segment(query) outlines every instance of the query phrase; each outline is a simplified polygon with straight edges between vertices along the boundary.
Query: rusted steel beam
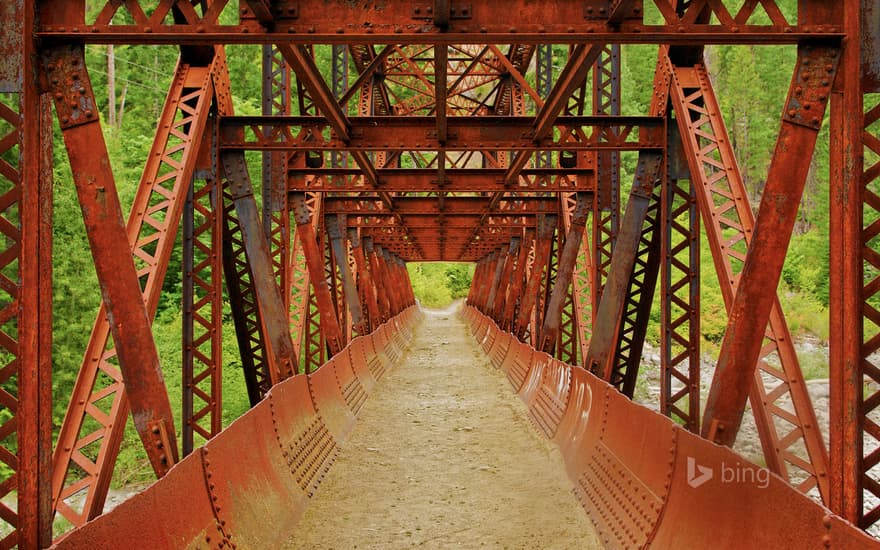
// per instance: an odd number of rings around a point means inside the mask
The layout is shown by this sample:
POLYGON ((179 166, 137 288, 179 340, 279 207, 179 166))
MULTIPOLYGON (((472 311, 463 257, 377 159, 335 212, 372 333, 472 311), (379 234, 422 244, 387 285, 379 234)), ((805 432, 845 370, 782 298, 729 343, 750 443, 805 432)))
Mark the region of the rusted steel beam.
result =
POLYGON ((548 353, 552 351, 559 334, 562 312, 566 295, 570 295, 570 288, 572 281, 575 264, 580 251, 580 247, 590 208, 590 197, 586 194, 579 194, 577 198, 577 205, 574 213, 571 217, 568 231, 565 237, 565 244, 559 255, 557 274, 549 299, 539 337, 540 344, 539 348, 548 353))
POLYGON ((223 268, 232 319, 234 324, 242 368, 249 400, 251 407, 259 403, 272 386, 272 381, 265 347, 264 326, 260 319, 260 312, 257 301, 250 264, 248 260, 240 221, 229 189, 228 180, 223 177, 223 222, 222 255, 223 268))
POLYGON ((222 430, 222 334, 217 328, 223 324, 222 251, 223 221, 223 206, 216 156, 212 154, 216 133, 211 126, 216 126, 216 120, 209 120, 209 127, 206 131, 199 153, 199 162, 184 206, 182 250, 183 259, 182 292, 183 341, 182 455, 187 456, 195 447, 197 435, 205 442, 222 430))
MULTIPOLYGON (((672 55, 661 48, 660 61, 667 66, 671 103, 676 112, 676 117, 686 154, 690 174, 696 183, 694 187, 725 306, 729 311, 744 257, 753 236, 754 217, 747 199, 747 194, 706 67, 689 52, 679 52, 674 55, 688 60, 685 66, 672 65, 672 55)), ((827 494, 826 451, 783 312, 777 300, 772 309, 765 341, 749 398, 768 468, 791 480, 796 480, 799 491, 807 492, 818 485, 821 494, 827 494), (771 364, 768 359, 777 356, 779 364, 771 364), (795 414, 788 413, 792 405, 795 414)))
POLYGON ((394 208, 390 209, 380 200, 368 197, 357 198, 351 197, 326 197, 325 202, 325 214, 346 213, 350 215, 371 216, 379 216, 384 214, 405 216, 412 215, 428 215, 435 216, 446 211, 457 214, 518 215, 557 213, 559 208, 558 200, 552 197, 512 197, 497 204, 494 210, 489 210, 490 201, 489 197, 447 197, 445 210, 439 210, 437 197, 404 196, 395 198, 394 208))
POLYGON ((674 419, 691 432, 699 433, 700 409, 700 368, 701 364, 700 345, 701 341, 700 324, 700 221, 696 194, 686 162, 680 136, 675 125, 671 123, 667 167, 667 175, 662 192, 661 217, 663 228, 661 243, 662 266, 661 273, 661 361, 660 412, 674 419))
MULTIPOLYGON (((531 266, 531 272, 525 289, 521 297, 519 310, 513 332, 523 341, 529 332, 529 327, 533 311, 538 295, 539 288, 544 278, 543 274, 549 260, 551 246, 557 223, 557 215, 548 215, 539 219, 535 245, 535 256, 531 266)), ((536 331, 538 327, 532 327, 532 332, 536 331)))
POLYGON ((0 9, 0 93, 0 184, 2 188, 2 243, 0 260, 3 276, 0 339, 4 368, 0 374, 3 419, 0 431, 3 435, 0 448, 0 461, 3 465, 0 510, 0 547, 43 548, 51 545, 53 512, 51 474, 53 424, 52 419, 52 220, 53 200, 52 117, 50 96, 42 93, 37 81, 39 59, 33 37, 35 11, 26 2, 6 2, 0 9))
POLYGON ((489 256, 488 255, 478 260, 475 270, 468 299, 468 304, 478 309, 479 309, 479 300, 481 289, 485 286, 486 272, 489 260, 489 256))
POLYGON ((360 299, 355 281, 350 271, 347 236, 345 232, 347 223, 343 214, 325 218, 325 225, 340 276, 354 330, 359 334, 365 334, 364 317, 360 299))
POLYGON ((223 130, 236 129, 242 132, 226 132, 220 146, 225 149, 331 151, 335 150, 434 151, 444 147, 450 151, 523 149, 528 150, 591 150, 595 149, 632 150, 658 148, 663 145, 662 118, 648 116, 624 116, 610 112, 590 116, 571 114, 556 117, 550 124, 555 132, 536 137, 533 133, 536 119, 530 116, 450 117, 446 119, 447 135, 441 141, 436 118, 424 116, 351 116, 346 119, 347 135, 322 135, 327 128, 337 129, 333 120, 325 117, 268 115, 227 117, 222 120, 223 130))
MULTIPOLYGON (((445 147, 448 136, 447 99, 448 57, 448 46, 444 44, 440 45, 439 44, 434 46, 434 103, 436 130, 436 139, 440 148, 445 147)), ((443 164, 438 164, 438 168, 442 170, 444 168, 443 164)))
MULTIPOLYGON (((581 43, 586 40, 596 43, 739 43, 790 44, 819 35, 840 36, 843 30, 832 22, 804 23, 795 18, 787 19, 774 4, 766 23, 751 23, 750 19, 766 2, 747 2, 733 13, 722 3, 691 2, 677 11, 668 0, 651 0, 652 7, 658 14, 657 23, 647 24, 636 10, 615 10, 609 25, 609 2, 596 0, 585 3, 550 0, 537 5, 526 0, 519 0, 505 4, 505 16, 500 18, 495 4, 470 3, 444 21, 441 15, 427 10, 430 5, 418 0, 398 2, 393 10, 382 5, 335 2, 323 4, 321 9, 300 9, 299 3, 292 0, 275 3, 274 18, 269 22, 263 9, 260 14, 248 10, 237 23, 223 25, 219 18, 229 0, 216 0, 203 15, 190 8, 185 21, 170 23, 165 20, 172 2, 165 2, 153 13, 138 0, 120 3, 116 0, 105 0, 97 18, 70 17, 51 20, 38 26, 38 37, 99 43, 189 44, 238 43, 371 43, 421 44, 444 43, 462 44, 495 43, 581 43), (714 17, 711 24, 695 24, 696 16, 706 8, 714 17), (112 23, 117 11, 130 17, 126 23, 112 23)), ((58 0, 55 4, 69 4, 74 0, 58 0)), ((258 5, 266 5, 265 0, 251 0, 258 5)))
MULTIPOLYGON (((563 304, 563 314, 568 316, 567 310, 571 310, 569 322, 571 333, 570 337, 577 341, 572 343, 571 360, 570 364, 580 364, 582 358, 586 356, 592 330, 594 305, 592 300, 593 274, 591 262, 592 250, 588 233, 584 231, 581 238, 583 242, 576 258, 572 275, 570 303, 563 304)), ((577 194, 564 194, 560 197, 562 205, 562 225, 567 234, 570 228, 572 219, 577 207, 577 194)))
MULTIPOLYGON (((875 512, 870 521, 865 521, 865 495, 876 482, 865 467, 864 435, 867 421, 863 413, 866 399, 865 390, 865 364, 874 365, 867 359, 875 346, 866 346, 865 341, 876 341, 872 330, 866 333, 864 315, 869 323, 874 311, 862 289, 876 288, 876 280, 866 276, 864 270, 876 262, 875 247, 870 246, 871 236, 863 234, 863 228, 871 223, 871 217, 863 221, 864 212, 876 201, 877 194, 873 184, 877 174, 876 163, 872 166, 865 160, 865 151, 876 151, 876 133, 868 130, 876 116, 876 108, 865 104, 865 92, 877 91, 862 66, 863 60, 868 62, 871 50, 854 40, 846 40, 837 76, 831 96, 830 114, 831 162, 829 232, 829 416, 829 509, 863 529, 877 521, 875 512)), ((861 42, 875 38, 868 30, 870 23, 863 21, 865 2, 850 0, 843 5, 845 25, 849 36, 862 36, 861 42)))
MULTIPOLYGON (((193 66, 179 62, 157 125, 158 129, 140 181, 126 229, 130 250, 136 261, 147 313, 152 317, 155 313, 174 244, 187 186, 192 178, 197 148, 201 141, 212 95, 212 75, 225 61, 220 50, 208 66, 193 66)), ((113 347, 108 347, 111 331, 103 304, 99 310, 81 366, 53 459, 53 497, 56 510, 76 526, 101 513, 122 437, 129 406, 124 383, 117 364, 117 353, 113 347), (80 480, 65 479, 71 466, 88 473, 80 480), (83 502, 78 511, 76 501, 83 502), (81 452, 90 446, 92 452, 81 452), (81 501, 82 491, 87 494, 81 501)))
MULTIPOLYGON (((290 218, 287 197, 287 170, 291 154, 286 151, 264 151, 262 161, 262 210, 263 224, 269 244, 270 256, 286 309, 289 310, 293 283, 290 257, 291 251, 291 233, 290 218)), ((278 50, 271 45, 263 45, 262 50, 262 115, 289 115, 291 111, 291 70, 278 50)), ((231 130, 220 129, 220 137, 231 130)), ((298 351, 294 345, 294 354, 298 351)))
MULTIPOLYGON (((538 142, 542 140, 552 132, 556 120, 562 111, 575 88, 583 82, 589 69, 603 49, 597 45, 591 46, 577 45, 541 109, 537 112, 532 128, 533 132, 531 136, 534 141, 538 142)), ((525 167, 531 157, 531 153, 527 151, 520 151, 510 165, 504 178, 505 184, 512 185, 517 179, 519 174, 525 167)))
POLYGON ((55 99, 55 106, 69 158, 107 315, 135 424, 156 475, 162 477, 179 458, 173 418, 151 329, 129 243, 98 117, 94 96, 85 63, 83 47, 69 46, 50 49, 43 51, 43 61, 55 99))
POLYGON ((402 289, 399 285, 399 279, 396 271, 392 253, 388 250, 380 246, 376 246, 376 250, 380 260, 380 264, 388 282, 387 288, 389 297, 390 309, 391 316, 396 315, 403 307, 402 289))
POLYGON ((802 162, 814 149, 840 53, 839 47, 819 46, 799 46, 798 59, 782 122, 749 249, 737 288, 716 369, 707 399, 702 430, 704 436, 718 443, 730 446, 736 439, 772 308, 777 299, 776 290, 810 163, 802 162))
POLYGON ((343 335, 330 292, 329 284, 324 272, 324 262, 323 255, 317 244, 315 230, 311 223, 311 218, 303 194, 292 194, 291 202, 297 227, 296 232, 302 247, 303 256, 307 264, 313 289, 317 302, 322 330, 331 354, 334 355, 342 349, 343 335))
POLYGON ((381 186, 370 185, 357 169, 343 168, 326 168, 314 169, 296 168, 289 171, 290 178, 289 183, 290 191, 371 193, 382 192, 420 192, 431 191, 453 193, 545 192, 593 191, 592 168, 562 169, 529 169, 520 174, 515 185, 505 187, 502 182, 503 171, 492 169, 446 169, 441 181, 439 171, 432 169, 384 169, 376 171, 382 180, 381 186))
POLYGON ((386 287, 387 282, 381 269, 378 252, 375 249, 372 237, 363 237, 362 242, 367 258, 370 263, 371 277, 376 289, 376 295, 381 317, 379 322, 386 322, 390 317, 390 302, 386 287))
MULTIPOLYGON (((320 336, 320 331, 310 325, 313 320, 310 302, 314 299, 311 288, 309 272, 302 251, 302 246, 298 238, 292 238, 289 270, 292 287, 288 312, 291 336, 295 352, 300 359, 300 366, 308 365, 313 357, 311 353, 313 347, 321 351, 324 345, 318 344, 311 346, 309 336, 314 335, 320 336)), ((323 219, 322 208, 322 195, 307 193, 305 202, 312 216, 313 226, 323 219)))
POLYGON ((365 328, 366 332, 371 332, 377 328, 381 322, 376 291, 371 271, 360 236, 356 228, 348 228, 347 233, 355 263, 357 279, 357 288, 360 295, 361 302, 366 307, 365 328))
MULTIPOLYGON (((287 62, 295 72, 299 81, 309 92, 314 103, 327 119, 334 132, 345 142, 349 141, 351 134, 348 120, 320 73, 312 57, 300 46, 295 46, 287 44, 278 44, 278 48, 287 62)), ((352 151, 351 155, 358 165, 369 182, 374 185, 378 184, 379 180, 375 172, 375 168, 366 153, 361 151, 352 151)))
POLYGON ((498 293, 499 288, 501 284, 501 279, 507 257, 504 249, 499 247, 495 257, 495 265, 493 265, 493 276, 487 297, 486 296, 485 313, 491 317, 491 309, 495 302, 495 298, 498 293))
POLYGON ((627 288, 619 324, 617 340, 609 382, 629 397, 633 397, 654 296, 660 264, 661 215, 661 187, 658 182, 655 188, 648 207, 639 239, 638 248, 627 288))
POLYGON ((501 321, 501 316, 506 299, 508 289, 511 283, 511 279, 522 240, 521 236, 514 236, 510 239, 510 243, 507 252, 504 257, 504 264, 499 283, 494 299, 490 305, 489 315, 500 325, 501 321))
POLYGON ((664 156, 651 153, 643 153, 639 158, 634 181, 611 261, 608 280, 598 306, 591 342, 584 362, 587 369, 607 381, 611 380, 614 355, 620 336, 620 319, 624 308, 627 291, 633 271, 646 217, 652 202, 655 187, 660 181, 664 156))
MULTIPOLYGON (((429 216, 423 215, 405 215, 406 228, 400 226, 398 219, 390 216, 355 216, 347 217, 347 224, 349 228, 361 228, 366 231, 380 231, 384 229, 399 231, 407 230, 412 233, 416 233, 420 230, 437 230, 436 220, 429 216)), ((536 215, 532 214, 513 216, 498 214, 488 218, 484 229, 517 229, 536 226, 536 215)), ((447 215, 443 218, 447 229, 473 229, 481 217, 475 214, 469 215, 447 215)))
POLYGON ((276 281, 267 244, 243 154, 226 153, 221 154, 220 159, 225 176, 228 181, 228 191, 237 212, 254 288, 262 326, 270 377, 273 385, 297 373, 298 358, 294 356, 283 299, 276 281))

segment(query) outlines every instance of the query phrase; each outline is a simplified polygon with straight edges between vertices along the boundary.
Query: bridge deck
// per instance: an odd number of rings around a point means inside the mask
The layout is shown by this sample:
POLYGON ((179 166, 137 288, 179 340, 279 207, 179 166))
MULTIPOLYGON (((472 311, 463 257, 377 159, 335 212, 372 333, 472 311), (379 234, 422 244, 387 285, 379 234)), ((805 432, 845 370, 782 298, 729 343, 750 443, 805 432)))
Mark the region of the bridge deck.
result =
POLYGON ((431 548, 472 547, 519 548, 599 548, 591 523, 572 494, 558 448, 540 436, 530 424, 527 409, 517 397, 501 371, 493 369, 456 312, 425 312, 406 357, 383 379, 366 402, 349 440, 343 445, 341 453, 289 541, 289 548, 391 548, 421 546, 431 548))

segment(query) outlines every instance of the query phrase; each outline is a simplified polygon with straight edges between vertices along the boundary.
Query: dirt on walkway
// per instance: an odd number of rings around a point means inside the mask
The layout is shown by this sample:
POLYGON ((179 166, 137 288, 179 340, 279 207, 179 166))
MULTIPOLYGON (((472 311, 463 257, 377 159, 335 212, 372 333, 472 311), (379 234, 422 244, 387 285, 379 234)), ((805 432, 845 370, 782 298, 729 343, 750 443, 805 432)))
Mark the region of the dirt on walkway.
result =
POLYGON ((588 518, 573 496, 558 450, 537 434, 529 422, 527 410, 511 389, 502 372, 493 369, 454 310, 427 312, 417 328, 408 353, 377 385, 364 407, 349 440, 290 539, 289 549, 406 548, 508 548, 575 549, 600 547, 588 518))

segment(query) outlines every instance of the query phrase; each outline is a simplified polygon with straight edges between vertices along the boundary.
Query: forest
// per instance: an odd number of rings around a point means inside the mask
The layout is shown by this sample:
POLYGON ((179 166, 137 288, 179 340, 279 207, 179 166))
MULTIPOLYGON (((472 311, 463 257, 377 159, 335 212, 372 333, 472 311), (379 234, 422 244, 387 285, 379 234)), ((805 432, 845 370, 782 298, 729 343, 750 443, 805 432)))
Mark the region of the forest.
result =
MULTIPOLYGON (((133 46, 87 46, 87 61, 101 112, 104 133, 123 209, 126 214, 135 192, 177 58, 176 48, 133 46)), ((779 119, 795 62, 795 47, 714 46, 707 48, 706 59, 754 208, 758 205, 779 126, 779 119)), ((61 424, 99 303, 100 295, 60 132, 55 128, 54 213, 54 418, 56 429, 61 424)), ((827 123, 818 145, 779 292, 792 332, 825 341, 828 334, 828 137, 827 123)), ((178 245, 164 284, 163 294, 154 323, 154 333, 174 411, 180 411, 181 387, 181 259, 178 245)), ((451 264, 415 264, 408 266, 417 295, 424 306, 439 307, 467 294, 473 265, 451 264)), ((644 114, 648 112, 657 46, 628 45, 622 47, 622 114, 644 114)), ((260 114, 260 46, 227 46, 236 114, 260 114)), ((727 321, 710 253, 704 241, 701 268, 702 331, 706 354, 717 348, 727 321)), ((248 405, 231 317, 224 316, 224 425, 240 415, 248 405)), ((151 467, 139 451, 140 442, 132 428, 128 430, 114 480, 116 487, 152 479, 151 467)), ((329 47, 316 46, 315 55, 320 69, 329 75, 329 47)), ((628 153, 622 157, 623 184, 632 178, 636 157, 628 153)), ((553 63, 557 71, 564 65, 567 46, 555 46, 553 63)), ((250 155, 251 174, 259 174, 260 155, 250 155)), ((657 307, 649 337, 657 340, 657 307)), ((820 369, 811 376, 824 376, 820 369)))

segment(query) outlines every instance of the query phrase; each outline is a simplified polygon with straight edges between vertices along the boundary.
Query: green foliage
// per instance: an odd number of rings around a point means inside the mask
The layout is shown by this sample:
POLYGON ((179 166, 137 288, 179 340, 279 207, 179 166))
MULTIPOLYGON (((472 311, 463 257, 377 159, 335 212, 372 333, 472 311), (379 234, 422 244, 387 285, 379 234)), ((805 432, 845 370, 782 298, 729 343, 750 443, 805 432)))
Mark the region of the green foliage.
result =
POLYGON ((415 294, 423 306, 434 308, 443 307, 450 304, 454 299, 461 298, 467 295, 473 273, 473 268, 472 264, 436 262, 437 263, 410 263, 407 267, 415 294))

